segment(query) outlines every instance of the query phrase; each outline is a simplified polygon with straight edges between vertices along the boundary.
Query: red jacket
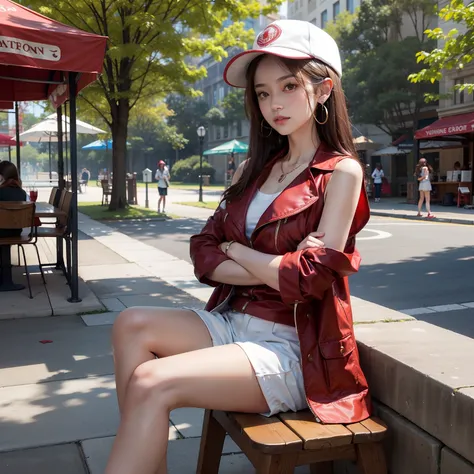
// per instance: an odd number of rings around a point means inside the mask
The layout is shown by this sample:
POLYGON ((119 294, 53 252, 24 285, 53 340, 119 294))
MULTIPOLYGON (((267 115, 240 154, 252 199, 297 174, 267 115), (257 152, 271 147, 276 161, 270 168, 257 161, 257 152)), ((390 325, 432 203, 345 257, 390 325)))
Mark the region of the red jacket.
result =
POLYGON ((321 144, 308 170, 299 175, 276 199, 262 216, 249 241, 245 234, 245 220, 248 207, 257 189, 264 183, 277 157, 269 163, 259 177, 241 198, 218 208, 199 234, 191 238, 191 257, 194 264, 196 277, 203 283, 216 287, 206 307, 208 311, 222 309, 227 302, 236 310, 277 322, 295 325, 298 331, 307 404, 318 419, 326 423, 351 423, 360 421, 370 416, 370 402, 366 379, 360 367, 357 346, 354 337, 352 315, 347 277, 359 270, 360 256, 355 247, 355 236, 366 224, 370 216, 368 200, 363 186, 344 252, 327 248, 296 251, 297 245, 311 232, 317 230, 323 209, 325 188, 337 163, 345 157, 333 152, 325 145, 321 144), (221 242, 235 240, 267 254, 284 255, 279 270, 280 292, 265 285, 246 287, 227 285, 212 281, 208 277, 218 265, 229 258, 217 247, 221 242))

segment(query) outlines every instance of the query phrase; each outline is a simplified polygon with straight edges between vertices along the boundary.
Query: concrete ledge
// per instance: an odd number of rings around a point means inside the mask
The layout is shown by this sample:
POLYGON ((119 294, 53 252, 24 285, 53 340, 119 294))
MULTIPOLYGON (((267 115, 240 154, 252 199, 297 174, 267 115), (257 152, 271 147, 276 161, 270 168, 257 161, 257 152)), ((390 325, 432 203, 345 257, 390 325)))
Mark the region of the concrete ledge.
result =
MULTIPOLYGON (((426 218, 417 217, 417 215, 392 212, 375 211, 371 210, 371 216, 390 217, 395 218, 415 220, 422 221, 426 221, 426 218)), ((466 225, 474 225, 474 219, 472 220, 465 219, 459 218, 449 218, 437 217, 433 219, 429 219, 430 222, 439 222, 452 223, 466 225)))
MULTIPOLYGON (((474 462, 474 372, 472 368, 474 361, 474 340, 422 321, 405 321, 356 325, 356 335, 358 340, 362 366, 367 377, 372 395, 376 399, 470 462, 474 462)), ((373 305, 371 312, 377 314, 379 306, 373 305)), ((366 302, 364 312, 371 304, 366 302)), ((362 310, 354 307, 355 312, 362 310)), ((409 471, 393 471, 405 473, 409 471)))
POLYGON ((448 448, 444 447, 441 452, 441 461, 440 474, 474 474, 474 465, 465 461, 455 453, 448 448))

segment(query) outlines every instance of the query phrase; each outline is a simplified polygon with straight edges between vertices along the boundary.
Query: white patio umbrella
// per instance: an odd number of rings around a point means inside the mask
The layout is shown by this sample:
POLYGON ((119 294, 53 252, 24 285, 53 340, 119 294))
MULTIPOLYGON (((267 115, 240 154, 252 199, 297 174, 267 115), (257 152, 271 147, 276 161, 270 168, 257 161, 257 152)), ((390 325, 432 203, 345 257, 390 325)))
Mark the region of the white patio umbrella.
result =
MULTIPOLYGON (((49 170, 50 180, 52 179, 51 164, 51 142, 58 142, 58 127, 57 116, 54 114, 49 116, 44 120, 36 124, 26 131, 21 133, 20 136, 23 141, 36 142, 45 142, 49 143, 49 170)), ((95 135, 106 132, 92 125, 77 119, 77 133, 95 135)), ((63 134, 63 141, 69 141, 70 132, 69 117, 63 114, 62 126, 63 134)))
MULTIPOLYGON (((36 124, 26 131, 20 134, 20 137, 25 141, 42 142, 46 141, 51 142, 58 142, 58 134, 57 130, 58 126, 56 116, 52 115, 44 120, 36 124)), ((94 126, 82 121, 77 120, 77 133, 82 134, 89 134, 94 135, 104 133, 106 132, 94 126)), ((63 120, 62 129, 67 141, 70 132, 69 128, 69 117, 63 115, 63 120)))

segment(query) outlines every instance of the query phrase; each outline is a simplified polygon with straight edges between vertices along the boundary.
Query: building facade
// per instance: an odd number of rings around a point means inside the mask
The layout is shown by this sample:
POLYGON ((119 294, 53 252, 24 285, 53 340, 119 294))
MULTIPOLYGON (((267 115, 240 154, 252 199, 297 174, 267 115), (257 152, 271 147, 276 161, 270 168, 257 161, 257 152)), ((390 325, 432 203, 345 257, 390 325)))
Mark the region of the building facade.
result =
POLYGON ((309 21, 319 27, 324 29, 328 22, 330 22, 334 20, 341 11, 348 11, 353 14, 356 8, 360 6, 360 0, 294 0, 288 3, 288 19, 304 20, 309 21))

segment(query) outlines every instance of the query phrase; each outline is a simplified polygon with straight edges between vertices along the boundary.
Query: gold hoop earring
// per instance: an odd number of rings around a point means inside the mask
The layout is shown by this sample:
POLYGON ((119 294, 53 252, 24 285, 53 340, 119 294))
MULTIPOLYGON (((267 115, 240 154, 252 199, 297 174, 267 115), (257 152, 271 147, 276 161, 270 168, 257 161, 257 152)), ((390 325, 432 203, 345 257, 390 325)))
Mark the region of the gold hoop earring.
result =
POLYGON ((323 125, 326 124, 329 118, 329 115, 327 107, 323 104, 320 104, 325 114, 325 118, 323 121, 319 121, 317 117, 317 108, 315 112, 315 114, 313 114, 313 116, 315 120, 319 125, 323 125))
POLYGON ((273 131, 273 129, 270 125, 270 133, 269 133, 266 135, 263 134, 264 123, 265 121, 266 120, 262 119, 261 124, 261 131, 260 135, 265 138, 269 138, 273 131))

